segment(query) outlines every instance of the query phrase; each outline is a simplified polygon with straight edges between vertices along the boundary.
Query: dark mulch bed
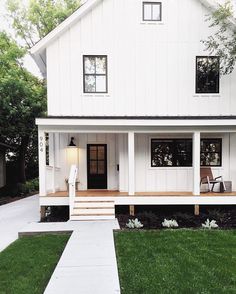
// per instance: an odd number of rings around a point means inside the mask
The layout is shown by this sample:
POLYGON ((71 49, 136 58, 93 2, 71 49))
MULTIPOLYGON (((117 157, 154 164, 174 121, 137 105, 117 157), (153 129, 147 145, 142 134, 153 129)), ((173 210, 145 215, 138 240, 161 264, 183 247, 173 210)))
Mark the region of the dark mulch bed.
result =
POLYGON ((195 216, 193 212, 193 206, 186 206, 176 207, 167 206, 160 207, 155 206, 151 207, 135 207, 136 211, 135 216, 132 217, 128 214, 127 207, 123 207, 117 208, 116 215, 120 224, 121 228, 126 228, 126 224, 130 218, 131 219, 138 218, 144 226, 144 229, 158 229, 162 228, 162 223, 164 219, 174 219, 178 222, 179 228, 200 228, 207 219, 216 220, 216 221, 220 228, 226 229, 231 228, 236 228, 236 206, 200 206, 200 216, 195 216))
POLYGON ((19 200, 24 199, 24 198, 32 196, 38 194, 37 190, 36 192, 33 192, 26 195, 13 197, 7 196, 1 196, 0 199, 0 206, 6 204, 19 200))

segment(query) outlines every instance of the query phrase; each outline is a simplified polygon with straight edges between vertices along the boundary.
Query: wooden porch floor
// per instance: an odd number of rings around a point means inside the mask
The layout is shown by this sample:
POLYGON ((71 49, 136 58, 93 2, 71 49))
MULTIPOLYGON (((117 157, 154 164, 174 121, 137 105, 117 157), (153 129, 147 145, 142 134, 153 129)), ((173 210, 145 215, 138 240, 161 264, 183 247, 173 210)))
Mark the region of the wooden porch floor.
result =
MULTIPOLYGON (((111 190, 86 190, 84 191, 77 191, 76 193, 76 197, 122 197, 129 196, 128 192, 122 192, 111 190)), ((193 192, 136 192, 134 196, 136 197, 155 196, 153 197, 173 196, 177 197, 179 196, 184 197, 193 196, 193 192)), ((236 191, 234 192, 214 193, 208 192, 210 193, 201 193, 201 196, 236 196, 236 191)), ((58 191, 60 192, 51 193, 47 194, 46 198, 47 197, 68 197, 68 191, 58 191)))

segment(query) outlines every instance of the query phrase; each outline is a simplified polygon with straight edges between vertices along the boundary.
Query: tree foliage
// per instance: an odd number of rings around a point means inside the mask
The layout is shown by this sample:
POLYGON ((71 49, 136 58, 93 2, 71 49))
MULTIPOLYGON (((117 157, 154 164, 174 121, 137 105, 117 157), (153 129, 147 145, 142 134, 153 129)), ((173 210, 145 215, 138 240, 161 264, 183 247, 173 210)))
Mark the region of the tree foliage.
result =
POLYGON ((18 162, 18 181, 25 182, 26 178, 26 166, 31 166, 37 163, 37 129, 35 125, 35 118, 44 116, 46 112, 46 87, 45 83, 28 72, 23 66, 23 58, 27 53, 27 49, 31 47, 52 30, 80 6, 80 0, 30 0, 26 1, 18 0, 6 0, 7 13, 6 17, 9 21, 20 43, 24 45, 24 48, 17 45, 16 41, 13 41, 5 32, 0 32, 0 133, 1 135, 0 140, 16 146, 16 151, 12 154, 10 160, 18 162))
POLYGON ((210 22, 209 27, 214 28, 215 32, 205 40, 203 42, 206 48, 210 53, 220 57, 221 62, 220 67, 220 71, 222 75, 230 74, 233 70, 235 65, 236 59, 236 29, 233 23, 235 23, 236 25, 236 21, 233 16, 233 7, 231 1, 227 1, 223 4, 219 5, 218 9, 212 12, 208 19, 206 20, 210 22))
POLYGON ((22 39, 29 48, 33 46, 38 40, 42 38, 46 35, 71 14, 78 8, 80 4, 80 0, 29 0, 28 5, 23 5, 22 0, 7 0, 8 18, 12 20, 12 25, 18 37, 22 39))
MULTIPOLYGON (((25 182, 25 166, 27 163, 27 154, 31 154, 29 148, 31 147, 36 133, 35 118, 45 115, 46 109, 46 89, 43 81, 35 77, 24 68, 22 64, 22 59, 26 50, 20 47, 4 32, 0 32, 0 128, 1 140, 16 146, 16 150, 15 155, 18 162, 18 181, 25 182)), ((28 157, 28 162, 31 160, 28 157)))

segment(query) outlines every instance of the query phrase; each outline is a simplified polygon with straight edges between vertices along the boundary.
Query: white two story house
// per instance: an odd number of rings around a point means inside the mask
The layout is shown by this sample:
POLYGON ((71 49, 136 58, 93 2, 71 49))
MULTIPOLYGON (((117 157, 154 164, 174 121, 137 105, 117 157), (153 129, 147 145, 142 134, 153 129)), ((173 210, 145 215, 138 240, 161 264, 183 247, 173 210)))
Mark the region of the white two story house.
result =
POLYGON ((224 180, 232 183, 232 191, 236 191, 236 72, 226 76, 219 76, 219 57, 209 55, 201 41, 206 39, 213 32, 205 18, 215 7, 215 1, 203 0, 89 0, 32 48, 31 53, 47 80, 48 92, 48 117, 35 120, 38 126, 39 143, 40 204, 43 216, 44 207, 49 206, 66 205, 70 206, 70 219, 113 218, 115 205, 166 205, 179 205, 236 204, 236 193, 227 190, 223 193, 218 193, 221 185, 216 185, 211 193, 201 194, 200 179, 200 170, 204 168, 211 169, 214 176, 223 176, 224 180))

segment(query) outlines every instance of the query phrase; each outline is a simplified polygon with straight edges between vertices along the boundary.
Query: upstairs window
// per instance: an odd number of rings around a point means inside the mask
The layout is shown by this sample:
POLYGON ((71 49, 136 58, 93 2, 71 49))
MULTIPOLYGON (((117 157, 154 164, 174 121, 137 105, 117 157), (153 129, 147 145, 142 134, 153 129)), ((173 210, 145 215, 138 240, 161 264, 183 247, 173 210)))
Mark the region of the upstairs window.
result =
POLYGON ((143 2, 143 21, 161 21, 162 19, 162 3, 160 2, 143 2))
POLYGON ((96 56, 94 55, 86 55, 84 56, 83 57, 83 70, 84 74, 83 75, 84 93, 107 93, 107 56, 103 55, 96 56))
POLYGON ((219 67, 220 69, 219 61, 219 57, 206 57, 202 56, 204 57, 197 57, 196 60, 196 93, 211 93, 216 94, 214 93, 219 93, 219 67))

